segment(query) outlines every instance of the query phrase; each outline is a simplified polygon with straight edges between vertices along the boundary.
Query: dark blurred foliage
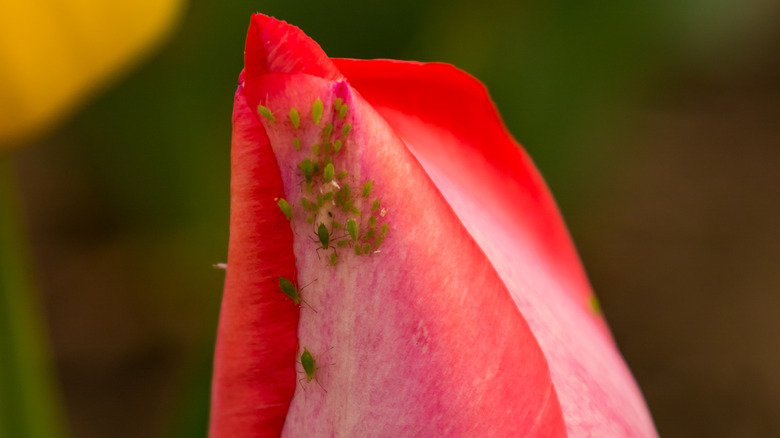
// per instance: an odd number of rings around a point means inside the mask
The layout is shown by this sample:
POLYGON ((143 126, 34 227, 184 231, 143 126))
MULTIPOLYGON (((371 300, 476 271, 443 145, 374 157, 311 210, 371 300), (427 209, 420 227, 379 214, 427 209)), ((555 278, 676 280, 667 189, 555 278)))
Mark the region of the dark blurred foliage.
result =
POLYGON ((597 4, 572 0, 479 2, 467 1, 324 2, 320 1, 219 2, 193 1, 174 40, 141 69, 132 73, 51 136, 16 155, 38 287, 41 291, 73 437, 205 436, 212 348, 224 273, 210 266, 225 261, 228 234, 231 113, 250 12, 263 11, 301 27, 333 57, 413 59, 450 62, 483 80, 511 130, 532 155, 555 193, 620 347, 645 394, 662 437, 780 437, 780 318, 780 237, 777 227, 780 197, 780 3, 760 0, 740 2, 691 0, 597 4))

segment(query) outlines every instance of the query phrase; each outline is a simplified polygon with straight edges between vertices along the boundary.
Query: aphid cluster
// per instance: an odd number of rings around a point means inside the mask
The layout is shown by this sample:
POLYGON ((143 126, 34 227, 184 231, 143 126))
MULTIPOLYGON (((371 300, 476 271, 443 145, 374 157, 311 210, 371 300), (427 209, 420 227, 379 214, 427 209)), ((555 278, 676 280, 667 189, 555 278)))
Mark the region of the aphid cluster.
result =
MULTIPOLYGON (((300 204, 279 198, 274 200, 286 219, 292 223, 294 219, 306 220, 312 227, 312 241, 319 258, 321 252, 329 253, 329 263, 332 267, 338 263, 341 249, 348 255, 364 256, 377 253, 388 232, 389 227, 380 200, 372 195, 374 180, 359 181, 356 175, 352 175, 345 169, 346 157, 350 150, 350 135, 351 128, 348 103, 338 97, 328 109, 320 98, 312 102, 310 113, 293 108, 276 114, 269 108, 262 105, 258 106, 258 114, 266 120, 268 124, 287 123, 293 134, 291 144, 296 156, 295 168, 301 178, 301 189, 300 204), (312 136, 299 134, 305 132, 309 134, 314 129, 316 133, 310 145, 300 139, 312 136)), ((300 295, 305 286, 299 289, 294 282, 278 275, 278 290, 298 307, 302 303, 311 308, 300 295)), ((304 346, 299 361, 305 375, 299 382, 317 380, 318 363, 314 355, 304 346)))
MULTIPOLYGON (((296 151, 302 151, 296 166, 305 188, 300 200, 300 206, 307 222, 313 226, 314 241, 318 257, 322 250, 332 250, 329 257, 330 266, 337 265, 339 258, 337 248, 348 248, 358 256, 369 255, 378 251, 389 229, 379 199, 371 197, 374 182, 370 180, 364 181, 357 192, 349 184, 355 180, 342 165, 345 160, 339 159, 348 153, 349 135, 351 128, 348 104, 341 98, 336 98, 328 112, 321 99, 317 98, 311 105, 311 119, 303 117, 295 107, 287 111, 287 118, 294 134, 299 130, 312 127, 309 122, 319 130, 311 145, 303 144, 298 136, 293 136, 292 145, 296 151)), ((257 112, 270 123, 284 122, 283 117, 276 116, 269 108, 260 105, 257 112)), ((288 221, 293 219, 295 210, 286 199, 278 199, 278 206, 288 221)))

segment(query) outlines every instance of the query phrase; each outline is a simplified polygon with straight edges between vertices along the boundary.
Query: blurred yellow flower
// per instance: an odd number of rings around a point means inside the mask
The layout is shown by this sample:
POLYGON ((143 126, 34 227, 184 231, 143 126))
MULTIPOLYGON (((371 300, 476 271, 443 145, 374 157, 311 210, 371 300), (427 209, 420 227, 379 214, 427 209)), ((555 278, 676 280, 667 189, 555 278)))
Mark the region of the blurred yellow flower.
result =
POLYGON ((114 76, 135 63, 169 33, 180 14, 184 0, 0 0, 0 150, 19 143, 44 132, 92 93, 105 84, 114 76))

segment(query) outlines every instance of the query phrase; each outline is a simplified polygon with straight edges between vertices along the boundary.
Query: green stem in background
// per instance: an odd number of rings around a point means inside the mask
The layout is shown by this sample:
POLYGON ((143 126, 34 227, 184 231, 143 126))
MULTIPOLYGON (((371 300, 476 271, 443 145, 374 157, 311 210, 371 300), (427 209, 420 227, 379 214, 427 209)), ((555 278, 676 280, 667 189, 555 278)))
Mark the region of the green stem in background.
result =
POLYGON ((44 322, 30 280, 30 272, 27 264, 28 258, 20 215, 20 207, 13 185, 14 180, 10 160, 7 156, 0 155, 0 437, 37 438, 64 437, 64 417, 61 410, 60 399, 51 364, 48 340, 43 326, 44 322))

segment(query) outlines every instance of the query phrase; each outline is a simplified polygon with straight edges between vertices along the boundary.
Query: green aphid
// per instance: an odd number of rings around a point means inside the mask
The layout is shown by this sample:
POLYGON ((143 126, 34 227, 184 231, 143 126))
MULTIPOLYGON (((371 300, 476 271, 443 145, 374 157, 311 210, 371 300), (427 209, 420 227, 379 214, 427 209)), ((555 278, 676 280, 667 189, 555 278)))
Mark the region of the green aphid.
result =
POLYGON ((273 114, 270 109, 262 105, 258 105, 257 109, 258 113, 268 120, 268 121, 272 123, 276 120, 273 114))
POLYGON ((350 244, 351 243, 345 240, 342 240, 337 243, 338 248, 339 247, 343 247, 346 246, 350 244))
POLYGON ((373 181, 369 180, 364 184, 362 192, 362 197, 367 198, 368 197, 372 189, 373 183, 373 181))
POLYGON ((376 225, 376 217, 372 216, 370 216, 369 221, 369 227, 374 228, 376 225))
POLYGON ((371 210, 374 211, 378 210, 380 206, 380 202, 379 199, 375 199, 372 205, 372 206, 371 210))
POLYGON ((291 108, 289 114, 289 118, 292 124, 295 129, 298 129, 300 125, 300 116, 298 112, 295 108, 291 108))
POLYGON ((339 222, 335 220, 333 220, 332 223, 332 229, 339 229, 343 228, 342 224, 339 222))
POLYGON ((293 138, 293 143, 295 150, 300 150, 300 140, 297 138, 293 138))
POLYGON ((309 200, 307 198, 303 197, 302 196, 301 201, 302 205, 304 209, 305 210, 309 210, 311 206, 311 204, 309 200))
POLYGON ((370 244, 366 243, 363 248, 363 252, 364 254, 368 254, 370 252, 371 246, 370 244))
POLYGON ((338 257, 336 253, 334 251, 331 255, 330 260, 330 264, 331 266, 335 266, 336 265, 338 261, 338 257))
POLYGON ((349 133, 351 129, 351 125, 347 123, 347 124, 344 125, 342 129, 342 137, 346 137, 348 133, 349 133))
POLYGON ((323 142, 323 150, 326 154, 330 153, 331 148, 331 144, 329 140, 328 142, 327 140, 323 142))
POLYGON ((341 106, 343 102, 343 99, 341 98, 336 98, 335 102, 334 103, 334 108, 338 111, 340 111, 341 106))
POLYGON ((324 108, 323 103, 318 97, 312 105, 312 118, 315 125, 318 125, 321 119, 323 112, 324 108))
POLYGON ((323 171, 323 178, 326 183, 330 182, 333 178, 335 174, 335 170, 333 165, 332 163, 328 163, 325 167, 323 171))
POLYGON ((324 200, 327 201, 331 199, 333 195, 333 192, 327 192, 323 197, 324 200))
POLYGON ((354 219, 349 219, 347 222, 347 229, 348 233, 353 241, 356 241, 358 238, 358 228, 357 224, 354 219))
POLYGON ((331 241, 331 234, 327 228, 323 223, 320 223, 317 229, 316 235, 320 245, 317 249, 317 253, 319 257, 319 250, 326 250, 333 247, 330 245, 331 241))
MULTIPOLYGON (((335 254, 335 247, 330 244, 335 242, 331 238, 331 233, 323 223, 320 223, 315 234, 319 243, 318 247, 316 249, 319 258, 319 251, 328 249, 333 248, 335 254)), ((341 237, 336 239, 337 240, 341 239, 341 237)))
POLYGON ((388 230, 388 224, 383 224, 381 228, 381 236, 383 237, 387 234, 388 230))
POLYGON ((375 236, 375 230, 373 229, 371 229, 366 233, 365 238, 366 240, 370 240, 371 239, 375 236))
POLYGON ((324 224, 320 224, 317 231, 317 236, 321 244, 323 249, 327 249, 329 246, 330 237, 330 233, 327 228, 324 224))
POLYGON ((300 162, 299 167, 307 183, 311 183, 312 177, 316 173, 317 169, 317 164, 313 162, 308 158, 306 158, 300 162))
POLYGON ((315 377, 315 373, 317 369, 315 360, 309 351, 304 347, 304 350, 300 358, 303 369, 306 374, 306 379, 308 383, 315 377))
POLYGON ((355 215, 359 216, 363 213, 360 210, 353 206, 349 209, 350 213, 351 213, 355 215))
POLYGON ((285 216, 288 221, 291 220, 292 214, 292 209, 289 203, 284 199, 282 198, 278 200, 278 206, 285 216))
POLYGON ((341 149, 343 145, 343 142, 340 140, 336 140, 333 145, 333 147, 334 153, 338 153, 341 149))
POLYGON ((373 248, 375 249, 379 247, 382 242, 384 238, 382 235, 379 235, 375 240, 373 244, 373 248))
POLYGON ((279 287, 282 292, 291 299, 296 305, 300 305, 301 300, 298 289, 291 281, 283 277, 279 276, 279 287))
POLYGON ((360 244, 356 244, 354 248, 355 254, 359 256, 360 254, 361 256, 361 246, 360 244))
POLYGON ((299 379, 299 383, 303 389, 303 384, 301 383, 304 379, 308 382, 311 382, 313 379, 327 394, 327 391, 320 383, 317 378, 316 374, 320 367, 317 362, 312 355, 305 347, 300 357, 300 362, 302 366, 304 372, 306 376, 299 379))
POLYGON ((343 104, 339 109, 339 117, 342 121, 344 119, 346 115, 348 110, 348 106, 345 104, 343 104))
POLYGON ((352 208, 353 202, 351 199, 348 199, 344 204, 342 208, 343 213, 344 212, 348 212, 352 208))
POLYGON ((342 171, 338 173, 336 177, 338 178, 336 179, 344 179, 348 174, 348 172, 346 171, 342 171))
POLYGON ((314 220, 314 219, 313 215, 308 215, 306 221, 307 223, 312 224, 314 220))
POLYGON ((333 131, 333 125, 332 123, 328 123, 323 129, 323 136, 327 137, 330 136, 333 131))
POLYGON ((318 143, 314 143, 312 147, 312 152, 314 156, 319 155, 319 150, 320 146, 318 143))

